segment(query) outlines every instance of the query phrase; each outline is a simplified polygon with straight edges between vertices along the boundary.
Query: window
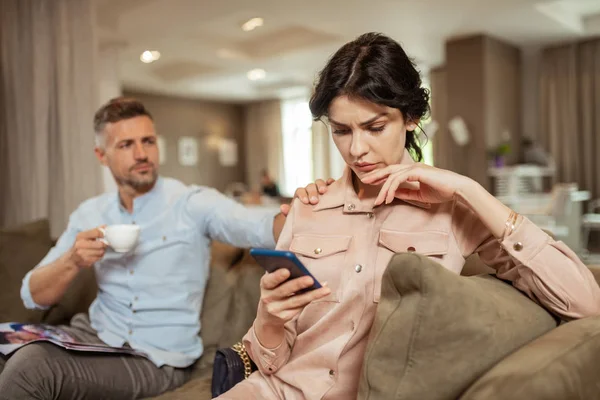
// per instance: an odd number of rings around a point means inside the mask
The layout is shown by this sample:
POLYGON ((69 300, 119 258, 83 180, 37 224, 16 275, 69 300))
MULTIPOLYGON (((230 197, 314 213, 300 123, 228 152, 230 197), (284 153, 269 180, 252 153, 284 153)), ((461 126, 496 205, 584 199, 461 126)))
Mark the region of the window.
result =
MULTIPOLYGON (((431 139, 427 139, 424 135, 421 135, 421 147, 423 155, 423 163, 433 166, 434 165, 433 154, 433 148, 432 141, 431 139)), ((426 128, 425 124, 424 127, 426 128)))
POLYGON ((329 154, 329 167, 331 178, 337 179, 341 178, 343 174, 346 167, 346 164, 335 144, 332 135, 329 131, 329 127, 328 126, 329 154))
MULTIPOLYGON (((433 154, 433 148, 432 139, 427 137, 418 129, 416 130, 420 133, 418 136, 420 139, 421 147, 423 155, 423 163, 433 166, 434 165, 433 154)), ((425 129, 425 134, 427 134, 427 127, 432 121, 430 113, 426 118, 420 121, 420 125, 425 129)), ((431 87, 426 77, 423 81, 423 86, 430 91, 430 101, 429 105, 431 106, 431 87)))
POLYGON ((282 123, 283 167, 284 168, 283 179, 280 190, 284 196, 293 196, 297 187, 303 187, 308 183, 314 181, 313 170, 312 115, 311 117, 307 99, 293 99, 282 101, 282 123))

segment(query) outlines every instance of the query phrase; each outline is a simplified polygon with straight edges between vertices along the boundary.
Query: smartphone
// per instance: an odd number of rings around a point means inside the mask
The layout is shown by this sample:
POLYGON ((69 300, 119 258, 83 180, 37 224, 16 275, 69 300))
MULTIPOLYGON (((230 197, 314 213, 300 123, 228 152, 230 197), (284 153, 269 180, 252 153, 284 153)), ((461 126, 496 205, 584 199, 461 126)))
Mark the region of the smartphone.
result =
POLYGON ((314 284, 298 293, 302 293, 323 287, 312 274, 308 270, 297 257, 294 253, 287 251, 253 248, 250 251, 250 255, 267 271, 271 273, 281 268, 287 268, 290 272, 289 280, 305 276, 309 276, 313 278, 314 284))

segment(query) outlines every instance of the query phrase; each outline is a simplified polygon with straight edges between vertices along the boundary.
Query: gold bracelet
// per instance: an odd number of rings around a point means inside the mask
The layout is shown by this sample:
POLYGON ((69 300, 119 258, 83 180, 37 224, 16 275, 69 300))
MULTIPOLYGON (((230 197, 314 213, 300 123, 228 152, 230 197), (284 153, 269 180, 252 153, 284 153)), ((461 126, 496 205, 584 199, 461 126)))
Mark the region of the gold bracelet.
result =
POLYGON ((511 210, 510 214, 505 223, 505 228, 503 232, 503 235, 497 241, 501 242, 514 231, 518 215, 515 211, 511 210))
POLYGON ((514 230, 517 217, 517 213, 515 211, 511 210, 509 217, 506 222, 506 230, 505 237, 511 235, 514 230))
POLYGON ((511 235, 514 232, 516 227, 517 227, 517 218, 519 218, 519 213, 513 211, 514 215, 513 214, 513 219, 510 225, 510 232, 507 234, 511 235))

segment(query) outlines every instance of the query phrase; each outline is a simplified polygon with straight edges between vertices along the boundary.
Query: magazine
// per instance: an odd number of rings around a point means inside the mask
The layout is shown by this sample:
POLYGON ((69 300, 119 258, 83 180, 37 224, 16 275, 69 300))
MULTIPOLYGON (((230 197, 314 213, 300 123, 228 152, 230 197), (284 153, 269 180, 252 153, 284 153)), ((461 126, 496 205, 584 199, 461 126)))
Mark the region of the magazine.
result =
POLYGON ((147 357, 147 354, 129 347, 113 347, 106 345, 80 342, 63 330, 54 326, 43 324, 1 323, 0 323, 0 353, 6 355, 10 354, 21 347, 31 343, 43 341, 52 343, 69 350, 92 352, 115 353, 129 354, 147 357))

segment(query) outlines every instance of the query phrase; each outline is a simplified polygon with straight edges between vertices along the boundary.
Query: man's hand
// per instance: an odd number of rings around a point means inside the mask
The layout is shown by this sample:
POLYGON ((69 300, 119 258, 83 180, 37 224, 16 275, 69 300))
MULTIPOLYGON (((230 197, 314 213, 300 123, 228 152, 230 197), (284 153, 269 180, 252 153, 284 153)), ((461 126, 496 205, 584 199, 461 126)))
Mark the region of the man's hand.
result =
POLYGON ((95 262, 101 260, 105 253, 107 245, 103 242, 97 239, 105 237, 98 227, 90 230, 81 232, 77 234, 75 243, 68 253, 68 260, 79 268, 87 268, 93 266, 95 262))
MULTIPOLYGON (((307 204, 317 204, 319 200, 319 195, 326 193, 328 186, 332 184, 336 180, 330 178, 326 181, 319 179, 303 188, 299 188, 295 191, 294 198, 299 198, 302 203, 307 204)), ((285 204, 281 205, 280 209, 283 215, 287 216, 292 205, 285 204)))

